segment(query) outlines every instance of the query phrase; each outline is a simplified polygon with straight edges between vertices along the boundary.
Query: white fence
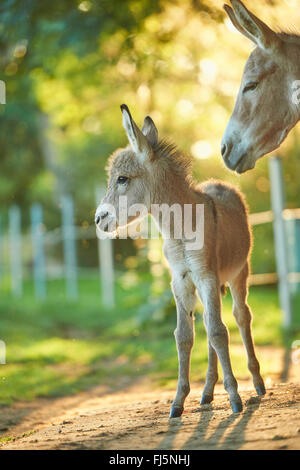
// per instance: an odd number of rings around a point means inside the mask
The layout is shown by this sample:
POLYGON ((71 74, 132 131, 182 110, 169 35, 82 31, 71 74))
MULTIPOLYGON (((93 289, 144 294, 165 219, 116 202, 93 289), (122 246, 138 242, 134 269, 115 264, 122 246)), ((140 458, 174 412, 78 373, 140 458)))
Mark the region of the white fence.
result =
MULTIPOLYGON (((45 247, 62 242, 64 258, 64 275, 66 283, 66 296, 71 299, 78 299, 78 272, 76 246, 77 240, 96 239, 96 230, 93 224, 87 227, 76 227, 74 223, 74 204, 72 198, 68 195, 64 195, 61 201, 61 227, 49 232, 44 232, 43 217, 43 211, 40 204, 33 204, 30 211, 31 225, 32 265, 35 293, 37 299, 44 299, 47 295, 47 284, 45 247)), ((300 219, 300 209, 284 210, 284 201, 281 162, 279 158, 270 158, 270 173, 272 200, 272 210, 250 215, 250 222, 252 226, 273 222, 277 271, 276 273, 252 274, 249 282, 253 285, 278 283, 283 314, 283 325, 288 326, 291 320, 290 282, 300 282, 300 272, 291 273, 288 269, 287 252, 287 238, 285 228, 285 219, 300 219)), ((14 205, 9 210, 8 224, 9 228, 7 241, 9 246, 11 289, 12 294, 16 297, 21 297, 23 292, 22 246, 26 237, 21 235, 21 218, 20 209, 14 205)), ((115 303, 115 283, 113 253, 113 240, 112 239, 98 240, 98 259, 101 290, 101 302, 108 307, 112 307, 115 303)), ((4 224, 0 217, 0 283, 3 275, 4 224)), ((102 198, 104 189, 99 187, 96 193, 96 206, 102 198)))
MULTIPOLYGON (((77 250, 76 245, 78 240, 96 239, 96 231, 94 223, 87 227, 81 227, 75 226, 74 203, 71 195, 63 195, 61 199, 61 226, 51 231, 45 231, 45 226, 43 220, 43 209, 41 205, 36 203, 31 206, 30 211, 31 233, 22 235, 22 220, 20 208, 16 205, 9 207, 7 227, 5 230, 3 218, 0 214, 0 285, 9 272, 11 293, 15 297, 22 297, 24 279, 23 252, 28 250, 28 246, 31 245, 32 276, 34 281, 34 290, 36 298, 42 300, 47 297, 47 265, 46 248, 62 243, 63 247, 63 275, 65 279, 66 293, 67 298, 74 300, 78 299, 78 273, 77 250)), ((98 240, 100 284, 101 288, 101 298, 102 304, 108 307, 113 307, 115 303, 113 248, 113 240, 109 239, 98 240)), ((103 195, 103 188, 98 188, 95 207, 103 195)))

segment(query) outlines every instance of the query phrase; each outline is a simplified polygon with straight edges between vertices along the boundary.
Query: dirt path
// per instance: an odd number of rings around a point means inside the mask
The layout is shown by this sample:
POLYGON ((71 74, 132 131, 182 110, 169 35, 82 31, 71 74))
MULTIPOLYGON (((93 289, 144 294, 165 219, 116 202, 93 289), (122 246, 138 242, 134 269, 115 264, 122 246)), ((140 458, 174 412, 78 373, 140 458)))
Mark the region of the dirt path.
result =
POLYGON ((125 381, 119 384, 119 392, 112 393, 104 387, 98 387, 75 396, 57 399, 39 399, 32 403, 19 403, 11 407, 2 407, 0 433, 14 438, 2 444, 1 450, 10 449, 199 449, 300 449, 300 383, 299 364, 291 372, 288 383, 277 383, 268 378, 267 394, 261 399, 256 396, 251 383, 239 380, 239 390, 245 407, 241 414, 232 414, 227 396, 222 385, 216 387, 215 401, 212 405, 199 406, 202 385, 192 384, 192 391, 186 402, 186 408, 182 417, 169 421, 168 415, 174 391, 149 390, 149 383, 144 379, 139 383, 129 384, 125 381))

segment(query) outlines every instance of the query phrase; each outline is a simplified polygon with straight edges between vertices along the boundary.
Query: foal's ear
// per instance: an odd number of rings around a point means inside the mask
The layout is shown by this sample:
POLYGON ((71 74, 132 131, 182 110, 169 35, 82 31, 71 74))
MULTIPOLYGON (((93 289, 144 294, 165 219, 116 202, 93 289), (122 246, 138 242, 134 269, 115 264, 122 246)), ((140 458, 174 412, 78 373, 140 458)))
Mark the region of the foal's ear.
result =
MULTIPOLYGON (((240 32, 253 41, 257 46, 261 48, 267 52, 271 52, 275 49, 280 46, 281 42, 279 36, 262 21, 246 8, 244 4, 239 0, 230 0, 233 7, 235 20, 237 21, 242 29, 246 31, 246 34, 242 32, 239 27, 240 32)), ((225 9, 233 23, 233 17, 233 16, 229 14, 229 10, 225 9)), ((234 22, 233 24, 237 27, 237 26, 234 22)))
POLYGON ((143 127, 142 128, 142 132, 146 137, 148 141, 153 146, 157 144, 158 140, 158 132, 156 127, 151 117, 147 116, 144 121, 143 127))
POLYGON ((152 150, 150 145, 145 136, 133 120, 128 107, 123 103, 121 106, 123 125, 127 135, 128 139, 133 151, 136 153, 137 157, 144 161, 148 158, 150 158, 152 154, 152 150))

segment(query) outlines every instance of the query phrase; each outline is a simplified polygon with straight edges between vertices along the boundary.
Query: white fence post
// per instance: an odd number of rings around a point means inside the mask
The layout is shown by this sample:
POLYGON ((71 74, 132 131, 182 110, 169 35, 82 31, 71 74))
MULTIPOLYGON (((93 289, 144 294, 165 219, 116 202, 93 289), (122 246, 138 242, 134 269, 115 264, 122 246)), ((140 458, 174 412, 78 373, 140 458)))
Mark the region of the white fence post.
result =
MULTIPOLYGON (((101 288, 102 302, 106 307, 111 308, 115 305, 114 276, 113 246, 113 240, 109 238, 99 239, 98 237, 98 250, 99 262, 100 274, 101 288)), ((105 186, 99 186, 96 190, 96 205, 98 206, 101 200, 105 194, 105 186)))
POLYGON ((46 296, 46 287, 45 264, 44 242, 43 231, 43 215, 42 208, 40 204, 33 204, 30 209, 31 221, 32 242, 33 254, 33 266, 34 278, 35 294, 38 299, 44 299, 46 296))
POLYGON ((6 86, 4 81, 2 80, 0 80, 0 104, 6 104, 6 86))
POLYGON ((287 241, 285 223, 283 217, 283 212, 285 203, 283 178, 281 158, 277 156, 269 159, 269 169, 271 185, 271 196, 272 208, 274 216, 273 221, 276 260, 279 286, 279 291, 280 303, 283 314, 283 326, 288 327, 291 325, 292 313, 290 293, 288 277, 287 241))
POLYGON ((0 340, 0 364, 6 364, 6 345, 4 341, 2 340, 0 340))
POLYGON ((65 273, 66 283, 66 288, 67 296, 72 299, 76 299, 78 297, 77 274, 77 267, 76 244, 76 236, 74 224, 74 208, 73 199, 68 195, 62 195, 62 227, 64 254, 65 273))
POLYGON ((10 256, 11 278, 11 287, 13 295, 17 297, 21 297, 23 293, 22 270, 22 260, 21 237, 21 215, 19 207, 13 204, 9 211, 9 225, 10 247, 10 256))

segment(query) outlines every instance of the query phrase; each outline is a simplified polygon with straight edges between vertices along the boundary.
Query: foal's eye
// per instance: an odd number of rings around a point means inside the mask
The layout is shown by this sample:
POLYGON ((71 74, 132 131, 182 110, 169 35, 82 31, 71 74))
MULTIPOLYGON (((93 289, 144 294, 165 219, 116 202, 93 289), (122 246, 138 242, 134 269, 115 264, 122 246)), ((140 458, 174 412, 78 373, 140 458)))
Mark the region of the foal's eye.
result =
POLYGON ((248 83, 247 83, 243 90, 243 94, 256 89, 259 83, 257 82, 250 82, 248 83))
POLYGON ((124 184, 128 182, 129 180, 129 178, 125 176, 119 176, 117 180, 117 183, 120 184, 124 184))

